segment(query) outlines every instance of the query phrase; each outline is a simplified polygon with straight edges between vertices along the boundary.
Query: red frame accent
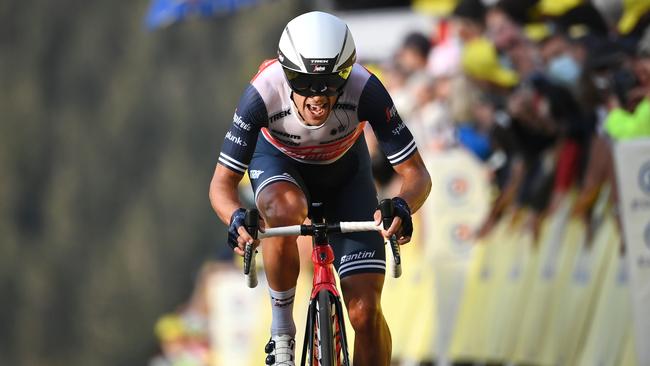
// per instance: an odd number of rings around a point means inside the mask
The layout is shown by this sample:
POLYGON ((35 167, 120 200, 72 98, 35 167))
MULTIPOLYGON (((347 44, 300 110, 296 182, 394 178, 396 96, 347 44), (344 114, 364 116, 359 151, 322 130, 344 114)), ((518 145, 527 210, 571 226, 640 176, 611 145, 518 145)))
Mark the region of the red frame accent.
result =
POLYGON ((328 290, 338 297, 339 293, 336 285, 336 281, 332 265, 334 261, 334 253, 332 247, 328 243, 324 244, 315 244, 312 251, 312 262, 314 266, 313 287, 310 299, 315 299, 319 291, 326 288, 328 290))

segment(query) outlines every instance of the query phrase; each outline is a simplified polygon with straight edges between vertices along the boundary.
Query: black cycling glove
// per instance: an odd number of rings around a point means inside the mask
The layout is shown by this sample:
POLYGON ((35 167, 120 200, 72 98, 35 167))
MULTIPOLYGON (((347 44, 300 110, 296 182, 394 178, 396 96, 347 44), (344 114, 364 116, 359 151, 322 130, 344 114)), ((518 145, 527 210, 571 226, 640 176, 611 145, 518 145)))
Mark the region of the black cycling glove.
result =
POLYGON ((239 209, 235 210, 231 216, 228 232, 228 245, 233 249, 239 246, 237 240, 239 236, 238 229, 240 226, 244 226, 245 217, 246 209, 242 208, 237 208, 239 209))
MULTIPOLYGON (((393 197, 392 201, 394 205, 395 212, 395 216, 400 217, 402 221, 401 228, 401 236, 407 237, 411 237, 413 232, 413 227, 410 208, 405 200, 400 197, 393 197)), ((398 234, 398 239, 400 236, 398 234)))

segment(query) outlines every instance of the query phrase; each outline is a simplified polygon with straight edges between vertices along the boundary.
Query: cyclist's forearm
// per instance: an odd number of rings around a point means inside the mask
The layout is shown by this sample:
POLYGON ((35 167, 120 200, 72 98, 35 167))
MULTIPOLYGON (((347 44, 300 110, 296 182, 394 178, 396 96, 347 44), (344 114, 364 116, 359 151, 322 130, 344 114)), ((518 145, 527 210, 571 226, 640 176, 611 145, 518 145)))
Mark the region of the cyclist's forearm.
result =
POLYGON ((238 208, 242 206, 239 197, 237 188, 242 176, 236 173, 235 173, 219 164, 217 164, 211 183, 210 182, 209 196, 212 208, 218 216, 225 224, 229 224, 232 213, 238 208))
POLYGON ((403 163, 394 167, 402 181, 399 196, 404 199, 408 203, 412 213, 414 213, 423 205, 431 190, 431 178, 419 154, 417 153, 403 163))

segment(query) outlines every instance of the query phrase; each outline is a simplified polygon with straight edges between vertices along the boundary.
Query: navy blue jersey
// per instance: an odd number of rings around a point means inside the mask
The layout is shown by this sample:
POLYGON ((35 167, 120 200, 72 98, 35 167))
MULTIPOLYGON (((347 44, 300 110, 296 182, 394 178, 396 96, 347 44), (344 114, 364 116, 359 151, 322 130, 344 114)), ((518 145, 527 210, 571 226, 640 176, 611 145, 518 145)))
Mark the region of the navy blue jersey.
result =
POLYGON ((366 123, 370 124, 379 142, 381 148, 392 165, 396 165, 406 160, 416 152, 416 145, 411 134, 397 112, 391 98, 379 80, 359 64, 355 64, 343 92, 338 99, 326 121, 321 126, 310 126, 304 123, 291 100, 291 91, 286 81, 280 64, 275 60, 266 62, 243 93, 233 117, 233 122, 225 137, 219 159, 219 163, 240 174, 244 174, 251 160, 258 136, 262 134, 263 138, 284 154, 299 162, 309 164, 329 164, 336 161, 345 155, 362 133, 366 123))

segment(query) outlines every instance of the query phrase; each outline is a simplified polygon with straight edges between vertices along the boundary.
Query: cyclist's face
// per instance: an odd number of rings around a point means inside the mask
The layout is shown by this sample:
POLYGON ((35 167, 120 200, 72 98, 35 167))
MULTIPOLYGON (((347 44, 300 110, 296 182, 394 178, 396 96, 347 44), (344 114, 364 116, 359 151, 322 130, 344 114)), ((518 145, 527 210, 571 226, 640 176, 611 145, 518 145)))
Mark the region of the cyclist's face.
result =
POLYGON ((337 98, 336 96, 332 96, 318 95, 306 97, 293 92, 293 100, 300 114, 303 118, 306 124, 313 126, 318 126, 323 124, 327 119, 332 110, 337 98))

